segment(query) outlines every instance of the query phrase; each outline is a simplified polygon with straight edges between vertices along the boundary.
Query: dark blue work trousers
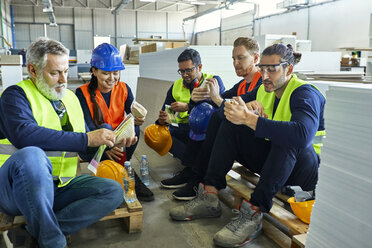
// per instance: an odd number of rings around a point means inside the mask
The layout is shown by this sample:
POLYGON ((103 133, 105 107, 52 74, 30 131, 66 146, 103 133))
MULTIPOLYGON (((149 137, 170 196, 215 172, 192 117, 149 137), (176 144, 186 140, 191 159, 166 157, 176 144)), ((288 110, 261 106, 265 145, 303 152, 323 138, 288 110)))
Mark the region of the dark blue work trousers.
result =
POLYGON ((171 153, 182 161, 184 159, 184 155, 186 148, 187 143, 189 139, 189 133, 190 129, 188 123, 179 123, 178 125, 180 126, 176 127, 170 125, 169 128, 170 133, 172 137, 172 146, 169 152, 171 153))
POLYGON ((225 119, 221 110, 212 115, 208 128, 207 135, 198 163, 193 167, 193 171, 205 179, 201 180, 207 185, 215 186, 218 190, 226 187, 226 183, 225 176, 232 167, 235 160, 242 164, 251 171, 260 175, 260 180, 251 196, 251 203, 256 206, 259 206, 262 212, 269 212, 272 206, 272 199, 277 192, 285 185, 296 185, 301 186, 303 190, 314 190, 318 179, 318 173, 319 159, 312 146, 303 149, 280 146, 262 138, 258 138, 254 135, 254 131, 245 125, 235 125, 225 119))

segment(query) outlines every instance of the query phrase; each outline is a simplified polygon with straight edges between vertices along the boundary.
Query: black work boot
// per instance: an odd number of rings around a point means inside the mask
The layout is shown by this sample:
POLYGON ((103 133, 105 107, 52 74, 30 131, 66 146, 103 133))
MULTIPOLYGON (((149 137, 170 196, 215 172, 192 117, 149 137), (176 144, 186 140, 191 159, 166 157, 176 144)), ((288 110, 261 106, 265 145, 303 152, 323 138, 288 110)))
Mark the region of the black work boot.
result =
POLYGON ((193 174, 192 171, 193 170, 189 167, 185 167, 182 171, 178 172, 176 175, 171 178, 163 180, 160 183, 162 187, 170 189, 175 189, 184 187, 191 178, 193 174))
POLYGON ((201 182, 201 178, 199 176, 195 175, 193 176, 192 176, 184 187, 180 188, 172 194, 175 199, 179 200, 183 200, 187 201, 191 200, 195 198, 199 183, 201 182))
POLYGON ((141 201, 152 201, 154 200, 154 196, 152 192, 141 180, 138 176, 136 172, 135 173, 135 189, 137 198, 141 201))

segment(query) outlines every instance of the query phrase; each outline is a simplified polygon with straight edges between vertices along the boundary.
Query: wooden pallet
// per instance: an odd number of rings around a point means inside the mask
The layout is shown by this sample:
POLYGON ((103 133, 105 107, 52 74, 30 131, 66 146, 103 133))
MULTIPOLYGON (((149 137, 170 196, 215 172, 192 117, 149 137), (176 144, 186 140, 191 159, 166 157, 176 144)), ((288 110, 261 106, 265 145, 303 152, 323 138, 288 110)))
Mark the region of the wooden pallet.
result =
MULTIPOLYGON (((138 200, 136 202, 130 203, 125 202, 111 213, 100 220, 101 221, 112 219, 123 218, 127 229, 128 233, 133 233, 140 232, 142 229, 143 215, 142 206, 138 200)), ((26 223, 24 216, 9 216, 4 214, 0 212, 0 233, 26 223)))
MULTIPOLYGON (((287 209, 288 204, 285 202, 289 197, 278 193, 274 199, 273 207, 268 214, 264 214, 263 229, 264 233, 281 247, 283 248, 296 247, 300 247, 292 240, 293 236, 301 234, 306 234, 308 230, 308 225, 299 220, 291 211, 287 209)), ((259 177, 237 163, 235 163, 232 170, 240 174, 240 177, 233 176, 227 175, 226 177, 227 185, 233 192, 234 198, 232 203, 224 198, 220 198, 224 203, 233 208, 238 208, 243 199, 250 200, 250 196, 253 191, 256 184, 258 183, 259 177)))
POLYGON ((291 248, 305 248, 306 242, 307 234, 301 234, 297 235, 294 235, 292 238, 292 243, 291 248))

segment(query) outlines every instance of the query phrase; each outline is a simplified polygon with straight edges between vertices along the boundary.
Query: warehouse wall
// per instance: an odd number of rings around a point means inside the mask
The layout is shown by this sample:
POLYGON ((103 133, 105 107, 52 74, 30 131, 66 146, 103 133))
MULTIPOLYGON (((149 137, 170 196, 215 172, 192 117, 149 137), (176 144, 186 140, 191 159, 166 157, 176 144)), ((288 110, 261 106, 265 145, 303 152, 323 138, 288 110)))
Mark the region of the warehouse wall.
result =
MULTIPOLYGON (((12 44, 11 24, 10 11, 10 0, 0 0, 1 12, 2 19, 1 21, 1 25, 2 25, 0 29, 1 36, 5 38, 8 42, 8 43, 12 44)), ((0 44, 0 48, 10 48, 5 42, 2 38, 1 40, 0 44)))
POLYGON ((221 45, 233 45, 234 40, 239 37, 243 36, 250 37, 252 36, 253 18, 253 12, 249 12, 243 13, 238 15, 222 19, 221 32, 221 45))
POLYGON ((221 28, 214 29, 197 33, 196 36, 196 45, 232 45, 235 39, 242 36, 248 36, 248 37, 252 36, 253 18, 253 12, 247 12, 238 15, 221 19, 221 28))
POLYGON ((220 29, 218 28, 216 29, 214 29, 197 33, 196 38, 196 44, 199 45, 220 45, 220 29))
MULTIPOLYGON (((295 11, 262 18, 255 21, 254 30, 254 35, 273 34, 284 34, 289 35, 296 31, 297 39, 301 40, 312 39, 312 51, 338 51, 339 47, 351 46, 358 47, 369 47, 368 41, 370 25, 370 16, 372 12, 372 1, 360 0, 339 0, 308 8, 301 9, 295 11)), ((236 38, 240 36, 252 37, 252 12, 248 12, 232 17, 222 19, 221 34, 221 45, 231 45, 236 38)), ((198 45, 219 44, 220 40, 220 36, 214 33, 217 29, 201 32, 196 34, 198 45), (209 39, 206 38, 209 34, 209 39)))
MULTIPOLYGON (((46 24, 46 30, 49 37, 62 41, 69 49, 76 49, 89 50, 93 49, 93 36, 111 36, 111 44, 118 47, 123 44, 133 44, 132 38, 150 38, 151 35, 159 35, 163 38, 180 39, 184 39, 184 34, 182 28, 182 20, 195 13, 190 12, 184 13, 173 13, 163 12, 122 10, 119 15, 113 15, 109 9, 71 8, 66 8, 54 7, 56 19, 58 27, 49 27, 49 20, 47 15, 42 12, 43 6, 26 7, 14 6, 15 31, 15 35, 17 43, 17 48, 27 47, 30 43, 38 37, 43 36, 45 29, 44 24, 46 24)), ((185 38, 190 39, 192 34, 192 26, 185 29, 187 34, 185 38)))
POLYGON ((370 21, 370 15, 372 12, 372 1, 358 0, 340 0, 306 9, 302 9, 297 11, 265 18, 256 21, 255 26, 255 35, 270 34, 291 34, 296 31, 298 39, 308 39, 312 40, 312 51, 337 51, 339 47, 351 46, 362 47, 369 47, 368 41, 370 21), (310 24, 308 31, 308 19, 310 24))

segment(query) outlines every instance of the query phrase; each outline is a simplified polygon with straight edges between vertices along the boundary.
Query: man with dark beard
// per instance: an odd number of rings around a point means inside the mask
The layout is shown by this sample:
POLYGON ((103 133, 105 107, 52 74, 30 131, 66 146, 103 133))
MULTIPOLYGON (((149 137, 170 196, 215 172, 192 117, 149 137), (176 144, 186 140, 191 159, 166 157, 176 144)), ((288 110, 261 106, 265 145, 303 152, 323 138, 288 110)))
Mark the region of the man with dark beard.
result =
MULTIPOLYGON (((97 221, 112 211, 123 202, 123 190, 119 183, 113 180, 85 175, 76 176, 78 157, 77 153, 86 151, 88 147, 96 147, 104 144, 112 147, 115 142, 115 132, 105 129, 100 129, 87 133, 83 113, 78 100, 74 93, 66 89, 67 85, 68 61, 69 50, 59 42, 45 38, 41 38, 30 45, 27 55, 27 67, 30 78, 6 89, 1 96, 0 103, 0 211, 12 216, 23 215, 28 225, 19 228, 10 230, 8 235, 14 247, 37 247, 37 242, 40 247, 61 248, 66 247, 65 235, 73 233, 97 221)), ((122 145, 129 146, 136 142, 136 138, 123 140, 122 145)))

